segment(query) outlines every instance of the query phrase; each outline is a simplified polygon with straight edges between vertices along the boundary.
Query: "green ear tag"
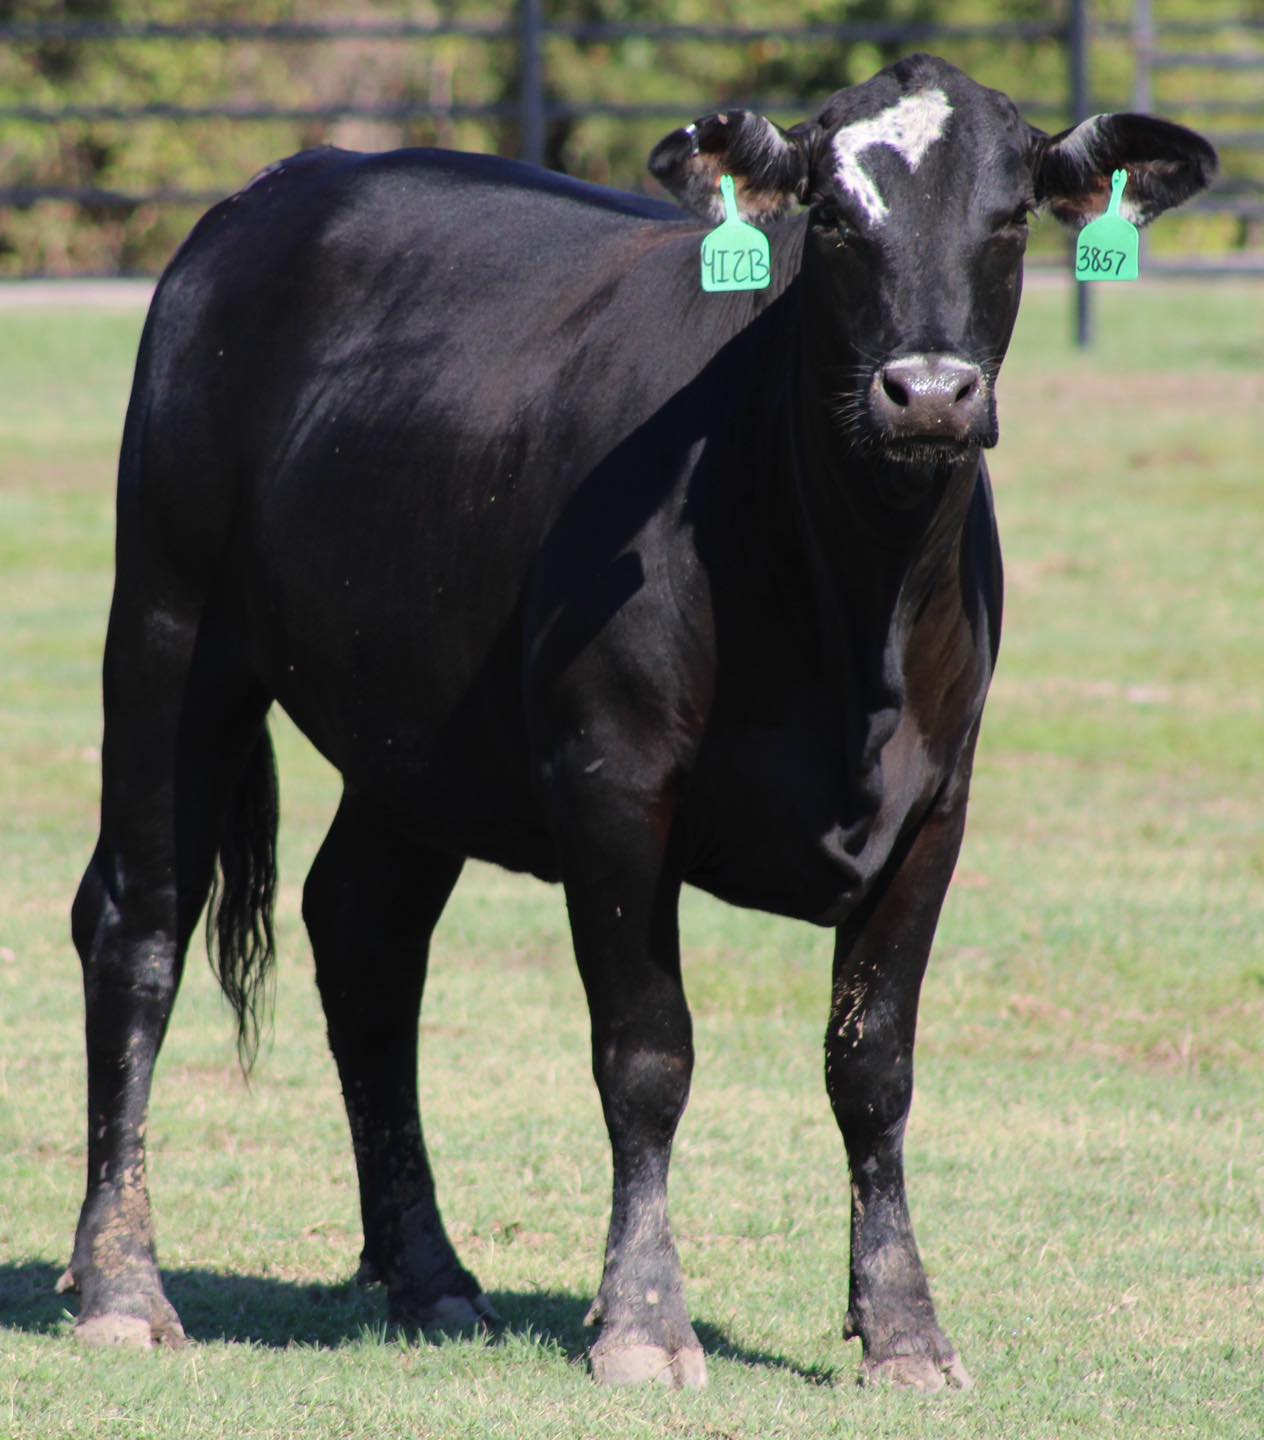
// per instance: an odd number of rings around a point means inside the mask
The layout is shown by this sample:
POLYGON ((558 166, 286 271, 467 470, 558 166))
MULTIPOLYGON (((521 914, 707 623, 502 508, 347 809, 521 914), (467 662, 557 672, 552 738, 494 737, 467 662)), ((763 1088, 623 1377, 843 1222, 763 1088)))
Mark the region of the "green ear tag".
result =
POLYGON ((1139 237, 1137 227, 1118 214, 1127 178, 1127 171, 1117 169, 1112 176, 1112 195, 1106 213, 1085 226, 1079 235, 1076 250, 1075 274, 1078 281, 1130 281, 1138 279, 1139 237))
POLYGON ((726 219, 703 239, 701 250, 701 282, 705 292, 747 291, 767 288, 771 280, 770 246, 766 235, 756 227, 738 219, 733 178, 725 174, 720 182, 726 213, 726 219))

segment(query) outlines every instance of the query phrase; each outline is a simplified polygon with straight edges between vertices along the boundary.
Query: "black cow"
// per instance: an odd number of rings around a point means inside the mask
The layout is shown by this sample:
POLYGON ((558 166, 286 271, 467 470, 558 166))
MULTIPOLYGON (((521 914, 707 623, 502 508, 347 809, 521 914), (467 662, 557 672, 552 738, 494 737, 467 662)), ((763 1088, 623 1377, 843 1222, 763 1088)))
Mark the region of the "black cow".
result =
POLYGON ((902 1153, 920 980, 962 834, 972 756, 1000 632, 1001 570, 983 449, 996 441, 995 385, 1018 305, 1028 213, 1046 204, 1075 226, 1104 209, 1114 168, 1126 166, 1132 218, 1146 220, 1206 184, 1216 156, 1194 133, 1145 116, 1102 115, 1052 139, 1025 124, 1010 101, 939 60, 916 55, 829 99, 816 119, 786 131, 747 111, 707 116, 665 138, 650 169, 693 213, 488 157, 419 150, 372 156, 323 149, 278 164, 203 218, 162 279, 145 327, 121 451, 116 582, 105 652, 102 830, 72 912, 87 997, 88 1185, 65 1287, 81 1291, 81 1338, 178 1344, 183 1333, 156 1270, 145 1170, 146 1099, 190 938, 218 872, 208 934, 249 1055, 271 954, 276 790, 265 712, 277 700, 345 778, 342 802, 306 884, 303 907, 358 1165, 364 1232, 362 1278, 385 1283, 394 1319, 417 1325, 491 1322, 492 1308, 444 1235, 417 1114, 415 1044, 428 941, 467 855, 562 882, 592 1021, 593 1064, 613 1149, 613 1209, 590 1362, 598 1380, 703 1384, 705 1361, 689 1319, 665 1202, 669 1152, 690 1084, 692 1045, 678 949, 677 897, 686 881, 731 901, 837 929, 825 1072, 853 1177, 849 1333, 863 1339, 863 1375, 929 1389, 968 1380, 936 1320, 906 1207, 902 1153), (760 292, 702 293, 698 246, 719 207, 722 173, 771 240, 772 286, 760 292))

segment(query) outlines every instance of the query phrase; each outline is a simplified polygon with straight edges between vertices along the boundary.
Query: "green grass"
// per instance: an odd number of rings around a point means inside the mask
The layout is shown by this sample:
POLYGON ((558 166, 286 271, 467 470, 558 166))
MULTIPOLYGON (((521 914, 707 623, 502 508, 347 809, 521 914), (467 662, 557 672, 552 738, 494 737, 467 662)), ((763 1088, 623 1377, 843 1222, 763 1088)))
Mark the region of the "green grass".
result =
POLYGON ((909 1155, 912 1206, 942 1318, 979 1383, 972 1393, 932 1401, 855 1390, 856 1350, 839 1339, 846 1302, 847 1180, 820 1076, 830 937, 688 895, 682 918, 700 1058, 673 1174, 673 1210, 712 1387, 703 1395, 597 1391, 583 1371, 583 1311, 598 1280, 610 1179, 560 894, 526 880, 471 866, 439 931, 423 1030, 423 1098, 442 1199, 454 1238, 510 1324, 504 1342, 406 1346, 385 1336, 383 1301, 348 1284, 360 1246, 353 1166, 298 914, 298 888, 335 803, 334 777, 279 719, 283 806, 279 987, 275 1038, 247 1089, 234 1069, 229 1016, 195 956, 160 1065, 149 1134, 160 1253, 170 1292, 197 1343, 180 1354, 81 1353, 53 1283, 67 1257, 82 1187, 82 1005, 65 912, 95 835, 100 651, 110 584, 112 466, 141 315, 0 312, 0 1421, 0 1437, 690 1436, 1259 1437, 1264 1431, 1264 1141, 1264 784, 1258 751, 1264 712, 1264 506, 1260 494, 1264 289, 1142 285, 1100 297, 1101 344, 1089 358, 1070 350, 1064 292, 1033 288, 1000 386, 1004 439, 992 462, 1008 563, 1006 640, 978 763, 971 826, 926 987, 909 1155))

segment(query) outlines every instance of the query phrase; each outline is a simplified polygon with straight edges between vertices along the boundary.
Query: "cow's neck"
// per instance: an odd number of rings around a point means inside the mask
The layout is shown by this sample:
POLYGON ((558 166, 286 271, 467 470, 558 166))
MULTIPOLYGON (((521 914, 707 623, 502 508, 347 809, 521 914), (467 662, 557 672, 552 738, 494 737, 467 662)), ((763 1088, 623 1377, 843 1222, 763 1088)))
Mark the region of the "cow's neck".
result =
POLYGON ((837 419, 839 368, 822 355, 820 337, 809 318, 800 327, 798 364, 789 424, 793 474, 787 490, 795 505, 798 539, 808 575, 823 680, 836 693, 847 719, 847 766, 860 790, 859 801, 881 783, 879 757, 907 710, 908 639, 928 604, 960 604, 958 577, 963 529, 979 472, 977 450, 956 463, 915 467, 857 453, 837 419))
MULTIPOLYGON (((956 465, 925 470, 876 461, 858 454, 837 418, 837 401, 855 366, 839 357, 837 340, 820 320, 829 308, 806 294, 807 280, 797 262, 806 227, 802 216, 773 228, 772 247, 791 261, 777 273, 795 277, 764 292, 723 297, 723 312, 711 296, 693 297, 698 328, 722 315, 729 328, 720 387, 729 402, 716 408, 730 443, 719 447, 724 472, 713 479, 719 515, 739 515, 732 568, 740 589, 767 598, 740 628, 742 658, 758 653, 761 665, 795 656, 834 697, 846 719, 848 770, 862 789, 906 702, 906 646, 918 615, 937 591, 943 603, 960 603, 956 579, 964 522, 978 477, 977 451, 956 465), (758 649, 748 636, 767 631, 758 649)), ((687 292, 696 285, 696 250, 691 243, 682 250, 687 292)))
POLYGON ((825 618, 835 611, 853 617, 859 612, 884 630, 919 609, 956 557, 969 503, 978 476, 979 453, 973 449, 958 462, 913 465, 856 452, 831 415, 835 399, 802 369, 796 387, 789 451, 793 456, 793 492, 798 507, 800 537, 811 563, 817 601, 825 618))

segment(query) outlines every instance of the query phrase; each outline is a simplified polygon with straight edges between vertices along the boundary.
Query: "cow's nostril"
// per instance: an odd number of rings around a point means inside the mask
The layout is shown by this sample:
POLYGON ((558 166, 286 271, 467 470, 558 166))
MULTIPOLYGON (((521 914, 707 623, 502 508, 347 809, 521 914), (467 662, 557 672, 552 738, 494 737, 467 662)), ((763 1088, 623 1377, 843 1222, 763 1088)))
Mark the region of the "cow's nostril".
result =
POLYGON ((908 406, 911 398, 909 390, 891 375, 890 371, 884 371, 882 382, 884 392, 892 402, 903 408, 908 406))
POLYGON ((954 398, 954 403, 959 404, 969 398, 972 394, 975 388, 976 381, 972 378, 959 388, 954 398))

